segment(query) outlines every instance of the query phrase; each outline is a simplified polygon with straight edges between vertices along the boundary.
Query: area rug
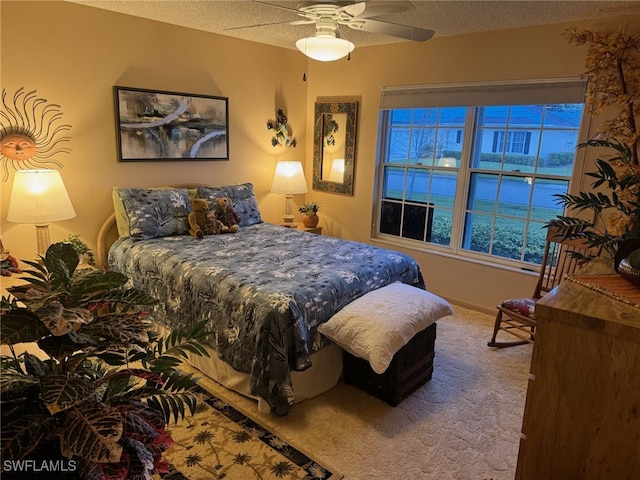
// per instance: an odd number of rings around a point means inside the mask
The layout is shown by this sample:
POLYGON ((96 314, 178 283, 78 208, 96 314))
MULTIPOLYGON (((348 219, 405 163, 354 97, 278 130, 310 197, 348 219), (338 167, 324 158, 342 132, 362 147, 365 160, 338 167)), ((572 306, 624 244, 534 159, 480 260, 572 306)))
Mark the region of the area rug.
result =
POLYGON ((204 480, 223 479, 227 480, 270 479, 315 479, 340 480, 343 476, 323 463, 317 461, 305 454, 281 437, 265 428, 219 398, 203 390, 198 390, 198 408, 193 416, 187 414, 184 419, 175 424, 169 424, 169 429, 175 443, 163 456, 172 466, 171 472, 163 477, 164 480, 204 480))

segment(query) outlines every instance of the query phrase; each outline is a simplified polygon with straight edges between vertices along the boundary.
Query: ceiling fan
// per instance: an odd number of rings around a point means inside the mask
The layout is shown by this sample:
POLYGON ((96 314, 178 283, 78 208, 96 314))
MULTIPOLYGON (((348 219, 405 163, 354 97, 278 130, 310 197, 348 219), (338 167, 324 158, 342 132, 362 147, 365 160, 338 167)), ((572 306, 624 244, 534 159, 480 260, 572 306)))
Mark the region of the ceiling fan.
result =
POLYGON ((289 23, 293 25, 315 24, 316 32, 314 36, 299 39, 296 43, 297 48, 303 53, 311 58, 322 61, 333 61, 348 55, 354 50, 355 44, 339 36, 339 28, 342 24, 352 29, 391 36, 421 42, 429 39, 435 34, 433 30, 403 25, 372 19, 373 17, 410 10, 414 8, 409 1, 341 1, 321 0, 304 2, 298 5, 296 9, 261 1, 257 3, 293 12, 304 19, 289 23))

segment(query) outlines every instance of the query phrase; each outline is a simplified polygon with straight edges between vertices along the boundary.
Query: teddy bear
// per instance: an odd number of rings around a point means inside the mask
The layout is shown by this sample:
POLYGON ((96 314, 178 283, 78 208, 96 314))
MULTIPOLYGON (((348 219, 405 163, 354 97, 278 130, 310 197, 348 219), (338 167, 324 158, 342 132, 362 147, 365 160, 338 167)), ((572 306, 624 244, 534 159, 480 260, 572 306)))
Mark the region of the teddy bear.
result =
POLYGON ((192 201, 192 211, 188 214, 188 219, 190 227, 190 234, 198 239, 202 239, 204 235, 219 234, 223 226, 222 222, 216 219, 214 212, 209 212, 209 202, 205 199, 197 198, 192 201))
POLYGON ((214 218, 221 222, 222 226, 220 229, 220 233, 236 233, 239 229, 239 223, 241 220, 239 216, 232 207, 232 203, 230 197, 220 197, 215 199, 213 210, 214 214, 214 218))

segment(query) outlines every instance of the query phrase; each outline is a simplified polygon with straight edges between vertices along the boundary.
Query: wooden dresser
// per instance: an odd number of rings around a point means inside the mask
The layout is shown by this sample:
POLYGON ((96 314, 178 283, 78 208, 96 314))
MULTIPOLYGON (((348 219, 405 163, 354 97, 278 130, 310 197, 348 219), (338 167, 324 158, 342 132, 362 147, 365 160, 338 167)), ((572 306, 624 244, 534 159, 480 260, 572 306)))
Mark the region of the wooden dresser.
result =
POLYGON ((611 480, 640 479, 640 292, 616 275, 593 277, 570 277, 541 300, 536 308, 538 321, 525 407, 516 474, 516 480, 611 480))

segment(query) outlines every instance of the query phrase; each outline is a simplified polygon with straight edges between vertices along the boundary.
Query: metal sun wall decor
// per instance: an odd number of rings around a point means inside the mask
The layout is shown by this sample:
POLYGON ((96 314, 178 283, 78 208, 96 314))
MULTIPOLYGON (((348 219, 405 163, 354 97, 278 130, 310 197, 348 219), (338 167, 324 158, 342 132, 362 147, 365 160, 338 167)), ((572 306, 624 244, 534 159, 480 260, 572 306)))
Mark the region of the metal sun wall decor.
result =
POLYGON ((227 160, 229 156, 229 145, 228 98, 220 97, 115 86, 114 91, 118 153, 120 162, 175 160, 185 161, 198 160, 227 160))
POLYGON ((60 124, 63 115, 60 109, 60 105, 48 103, 46 99, 38 97, 35 90, 27 92, 23 88, 19 88, 13 96, 9 98, 5 89, 2 90, 2 104, 0 110, 0 161, 3 172, 3 181, 7 181, 9 177, 9 169, 17 170, 55 166, 62 168, 61 163, 52 157, 61 154, 68 154, 72 151, 63 145, 71 139, 62 133, 71 129, 70 125, 60 124))
POLYGON ((272 147, 281 146, 287 147, 291 146, 295 148, 297 144, 295 137, 291 136, 289 132, 288 120, 282 109, 278 109, 277 112, 276 120, 270 119, 267 120, 267 129, 275 132, 275 135, 271 138, 272 147))

